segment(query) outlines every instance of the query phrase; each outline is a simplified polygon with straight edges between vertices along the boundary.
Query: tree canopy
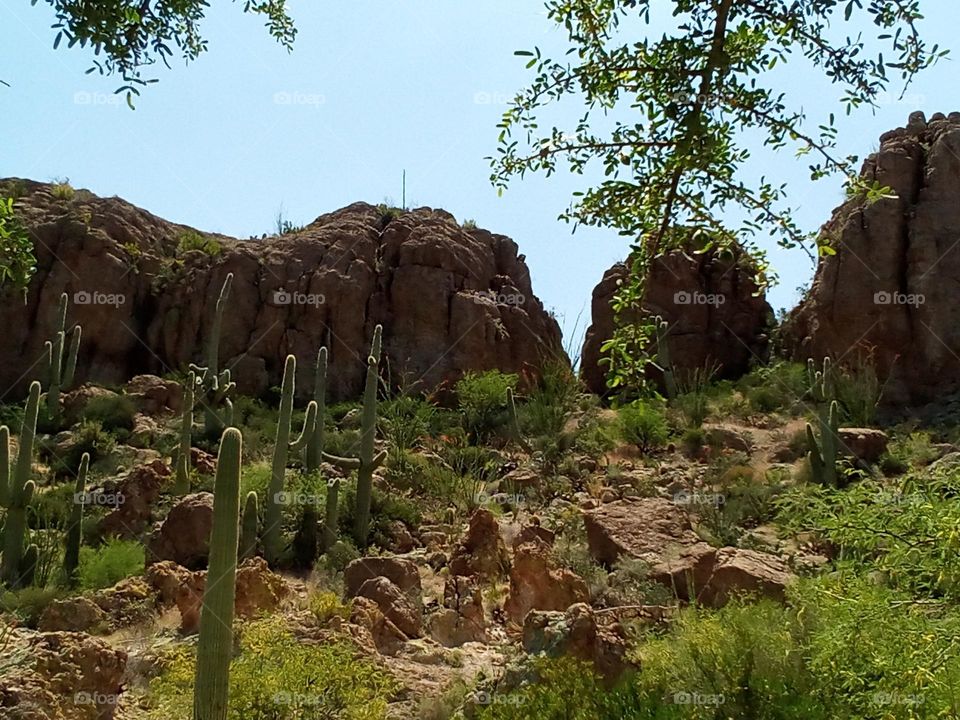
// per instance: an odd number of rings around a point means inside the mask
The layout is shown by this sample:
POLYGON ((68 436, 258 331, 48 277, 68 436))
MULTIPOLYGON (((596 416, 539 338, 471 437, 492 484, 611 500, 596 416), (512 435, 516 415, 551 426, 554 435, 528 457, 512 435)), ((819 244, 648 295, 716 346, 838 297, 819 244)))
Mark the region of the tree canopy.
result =
MULTIPOLYGON (((743 137, 749 133, 774 150, 792 147, 799 156, 809 156, 811 177, 844 174, 848 193, 880 198, 887 190, 859 179, 856 157, 837 152, 834 107, 811 119, 776 82, 778 66, 803 59, 840 90, 841 106, 848 113, 859 107, 875 105, 896 78, 904 90, 916 74, 947 54, 922 39, 920 0, 707 0, 548 0, 548 17, 565 29, 570 47, 561 59, 546 58, 539 48, 517 52, 535 73, 532 83, 518 94, 501 118, 498 155, 492 158, 492 182, 502 191, 513 177, 532 172, 554 173, 563 162, 575 174, 599 163, 606 178, 598 185, 577 193, 562 218, 572 222, 613 227, 631 239, 632 282, 623 285, 617 299, 618 311, 642 306, 642 276, 651 259, 676 247, 708 249, 737 242, 753 248, 762 285, 768 280, 764 263, 751 240, 759 233, 770 232, 783 246, 810 249, 812 237, 793 221, 785 186, 765 177, 747 181, 743 171, 751 156, 743 137), (541 130, 540 123, 554 105, 571 98, 586 108, 575 127, 541 130), (643 36, 655 19, 671 27, 660 37, 643 36), (853 27, 873 26, 873 36, 840 32, 853 27)), ((612 386, 642 386, 651 326, 622 326, 608 345, 612 386)))

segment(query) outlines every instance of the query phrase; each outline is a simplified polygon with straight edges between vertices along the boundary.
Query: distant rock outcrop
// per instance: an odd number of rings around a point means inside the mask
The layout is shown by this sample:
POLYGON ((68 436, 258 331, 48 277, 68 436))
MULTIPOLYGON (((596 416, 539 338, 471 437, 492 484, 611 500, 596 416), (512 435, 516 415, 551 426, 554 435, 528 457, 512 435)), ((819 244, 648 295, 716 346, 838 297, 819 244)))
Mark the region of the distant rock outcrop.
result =
POLYGON ((513 240, 484 230, 463 227, 447 212, 426 208, 397 212, 360 203, 320 217, 301 230, 274 237, 241 241, 170 223, 117 198, 101 198, 82 190, 67 193, 54 186, 22 180, 0 181, 0 195, 16 196, 16 213, 35 241, 38 269, 25 300, 11 291, 0 296, 0 324, 7 334, 0 348, 0 391, 22 393, 42 365, 43 343, 52 335, 57 301, 63 291, 72 297, 68 323, 81 322, 84 331, 76 380, 118 384, 142 373, 164 374, 200 360, 217 296, 227 272, 235 276, 221 341, 221 366, 230 367, 241 392, 258 396, 279 383, 286 354, 298 356, 298 389, 303 396, 312 391, 312 363, 321 344, 330 347, 328 390, 333 400, 355 395, 361 390, 370 340, 376 323, 384 324, 384 373, 393 383, 432 389, 469 371, 495 368, 535 378, 546 360, 563 356, 559 326, 533 294, 528 269, 513 240))
POLYGON ((913 113, 906 126, 881 135, 879 150, 864 161, 862 177, 893 189, 891 195, 870 204, 858 196, 840 206, 820 232, 837 254, 821 258, 810 290, 798 308, 793 311, 784 330, 784 341, 796 357, 872 358, 881 381, 886 381, 885 400, 890 403, 923 403, 960 389, 960 164, 960 113, 934 114, 928 123, 922 113, 913 113))
MULTIPOLYGON (((716 365, 719 378, 735 378, 747 372, 752 361, 765 359, 773 320, 772 309, 758 290, 753 269, 744 253, 738 251, 722 256, 715 252, 693 253, 675 251, 658 258, 652 263, 646 282, 644 304, 645 316, 662 316, 670 325, 668 342, 673 368, 680 372, 716 365)), ((593 291, 591 325, 587 330, 581 356, 581 375, 590 390, 601 395, 606 393, 607 368, 600 364, 602 345, 613 336, 616 320, 611 304, 621 282, 627 277, 628 269, 624 263, 618 263, 608 270, 593 291)))

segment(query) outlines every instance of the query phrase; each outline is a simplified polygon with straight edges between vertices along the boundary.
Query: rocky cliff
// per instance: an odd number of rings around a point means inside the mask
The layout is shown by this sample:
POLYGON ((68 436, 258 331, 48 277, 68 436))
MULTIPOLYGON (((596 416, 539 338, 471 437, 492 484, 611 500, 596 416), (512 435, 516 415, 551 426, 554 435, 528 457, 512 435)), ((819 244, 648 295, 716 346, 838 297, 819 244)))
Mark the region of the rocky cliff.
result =
POLYGON ((430 390, 469 371, 494 368, 536 377, 545 360, 563 356, 559 327, 532 292, 528 269, 513 240, 481 229, 467 229, 442 210, 391 211, 361 203, 321 216, 300 231, 257 240, 241 240, 203 233, 159 218, 120 199, 23 180, 0 181, 0 194, 16 196, 16 213, 35 241, 38 269, 25 298, 8 291, 0 297, 0 322, 7 335, 0 347, 0 389, 18 395, 41 369, 44 343, 53 333, 55 307, 62 291, 72 298, 67 322, 84 326, 77 379, 116 384, 142 372, 165 374, 200 360, 217 295, 227 273, 234 273, 233 289, 223 326, 221 366, 230 367, 241 392, 257 395, 279 383, 285 354, 294 353, 300 361, 299 388, 309 393, 313 359, 321 344, 330 347, 329 391, 334 399, 359 393, 373 325, 384 324, 385 375, 393 385, 430 390))
POLYGON ((873 359, 881 380, 886 381, 885 400, 892 403, 921 403, 960 388, 960 220, 960 113, 934 115, 928 123, 922 113, 913 113, 906 126, 883 134, 879 150, 864 162, 862 175, 892 189, 891 196, 868 205, 862 198, 853 198, 838 208, 822 229, 823 238, 837 253, 821 258, 811 287, 801 305, 790 315, 784 339, 797 358, 830 356, 843 360, 861 356, 873 359))

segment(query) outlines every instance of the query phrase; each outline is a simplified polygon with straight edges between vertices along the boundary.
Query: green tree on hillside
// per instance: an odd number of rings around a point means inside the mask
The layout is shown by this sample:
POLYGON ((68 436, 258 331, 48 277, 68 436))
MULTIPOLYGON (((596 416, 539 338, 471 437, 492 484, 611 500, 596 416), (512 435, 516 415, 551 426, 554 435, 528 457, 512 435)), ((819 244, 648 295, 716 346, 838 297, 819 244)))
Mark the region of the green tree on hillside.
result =
MULTIPOLYGON (((548 17, 565 28, 570 48, 559 61, 544 56, 539 49, 518 52, 536 74, 530 85, 519 93, 501 119, 498 155, 492 159, 492 181, 502 192, 511 178, 531 172, 554 173, 563 161, 577 174, 589 165, 602 165, 606 180, 576 196, 562 218, 577 223, 612 227, 631 238, 632 281, 623 285, 614 304, 618 315, 641 307, 643 296, 642 279, 651 259, 677 247, 723 247, 738 241, 747 245, 758 232, 770 232, 783 246, 809 249, 811 237, 794 223, 783 186, 768 178, 748 179, 742 171, 750 155, 742 140, 746 133, 776 150, 789 147, 809 159, 812 178, 840 172, 847 178, 847 192, 877 199, 887 190, 858 179, 857 158, 837 153, 833 108, 819 109, 813 120, 790 102, 789 91, 777 85, 779 65, 804 61, 838 87, 846 112, 879 103, 894 77, 906 88, 915 75, 947 53, 921 39, 919 0, 548 0, 548 17), (587 108, 574 128, 540 128, 554 104, 571 98, 587 108), (647 36, 644 28, 664 22, 671 28, 660 37, 647 36), (873 37, 865 37, 858 29, 873 25, 873 37)), ((642 387, 652 326, 622 324, 604 348, 609 357, 610 386, 631 390, 642 387)), ((762 285, 768 281, 762 256, 753 248, 762 285)))

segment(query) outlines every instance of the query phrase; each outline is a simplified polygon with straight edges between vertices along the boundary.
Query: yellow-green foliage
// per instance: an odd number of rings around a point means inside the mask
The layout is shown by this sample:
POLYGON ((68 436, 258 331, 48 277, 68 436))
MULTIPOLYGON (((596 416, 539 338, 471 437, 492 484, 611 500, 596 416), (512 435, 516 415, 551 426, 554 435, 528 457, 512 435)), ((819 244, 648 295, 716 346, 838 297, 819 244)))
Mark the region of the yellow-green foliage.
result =
POLYGON ((334 617, 340 617, 345 620, 349 619, 351 610, 350 604, 342 602, 337 594, 331 591, 321 590, 311 594, 308 599, 308 606, 310 610, 322 624, 334 617))
POLYGON ((194 251, 198 251, 215 258, 222 253, 222 246, 220 242, 212 238, 206 237, 195 231, 183 231, 178 239, 177 255, 181 255, 188 252, 194 251))
MULTIPOLYGON (((275 616, 246 625, 242 630, 239 653, 230 667, 230 720, 380 720, 385 717, 387 701, 398 688, 397 683, 375 664, 355 657, 355 652, 346 644, 305 644, 297 641, 281 617, 275 616)), ((163 671, 150 685, 149 709, 143 716, 147 720, 167 720, 191 717, 195 661, 193 652, 182 647, 168 656, 163 671)))

